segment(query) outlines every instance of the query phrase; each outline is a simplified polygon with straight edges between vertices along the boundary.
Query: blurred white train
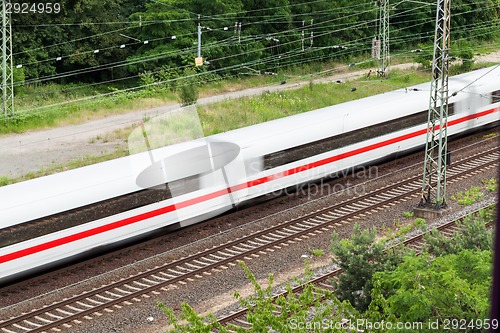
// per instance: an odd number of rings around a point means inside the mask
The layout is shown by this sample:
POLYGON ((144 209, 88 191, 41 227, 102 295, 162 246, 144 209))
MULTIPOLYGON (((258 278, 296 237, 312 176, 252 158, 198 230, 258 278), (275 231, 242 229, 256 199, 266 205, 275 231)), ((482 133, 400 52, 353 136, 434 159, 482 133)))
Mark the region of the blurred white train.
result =
MULTIPOLYGON (((249 200, 275 191, 318 179, 356 166, 363 165, 425 145, 430 84, 416 86, 259 124, 200 139, 172 145, 85 167, 2 187, 0 187, 0 225, 4 229, 86 207, 90 213, 72 226, 17 240, 4 235, 0 242, 0 284, 11 282, 21 276, 99 248, 139 237, 165 227, 181 227, 202 221, 249 200), (107 204, 111 199, 123 196, 129 206, 107 204), (103 202, 105 208, 93 210, 92 206, 103 202), (136 194, 146 197, 146 201, 131 198, 136 194)), ((487 126, 498 125, 500 106, 500 68, 496 66, 449 78, 450 95, 449 106, 448 135, 455 135, 487 126)))

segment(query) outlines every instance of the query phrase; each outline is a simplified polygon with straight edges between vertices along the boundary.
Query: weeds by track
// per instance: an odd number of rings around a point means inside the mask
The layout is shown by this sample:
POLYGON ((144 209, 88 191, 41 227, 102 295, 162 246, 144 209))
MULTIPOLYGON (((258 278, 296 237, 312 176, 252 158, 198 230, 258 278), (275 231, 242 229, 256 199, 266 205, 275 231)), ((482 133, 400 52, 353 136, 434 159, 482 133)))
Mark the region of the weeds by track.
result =
MULTIPOLYGON (((327 282, 339 275, 344 271, 340 268, 328 272, 317 276, 306 283, 298 285, 291 289, 291 292, 297 294, 302 292, 306 285, 311 284, 323 289, 325 289, 334 292, 333 284, 327 282)), ((389 248, 397 247, 402 245, 411 248, 417 255, 420 254, 425 244, 424 237, 432 232, 434 228, 409 238, 390 246, 389 248)), ((448 237, 450 237, 459 229, 458 222, 464 219, 465 217, 477 214, 481 210, 495 205, 490 203, 490 205, 462 215, 450 221, 435 228, 438 231, 448 237)), ((231 323, 238 326, 251 327, 251 324, 245 320, 245 316, 249 309, 247 308, 241 308, 241 309, 218 319, 219 324, 227 325, 231 323)), ((275 294, 272 298, 273 303, 280 296, 286 297, 288 291, 275 294)), ((486 223, 486 227, 490 227, 494 223, 490 221, 486 223)))

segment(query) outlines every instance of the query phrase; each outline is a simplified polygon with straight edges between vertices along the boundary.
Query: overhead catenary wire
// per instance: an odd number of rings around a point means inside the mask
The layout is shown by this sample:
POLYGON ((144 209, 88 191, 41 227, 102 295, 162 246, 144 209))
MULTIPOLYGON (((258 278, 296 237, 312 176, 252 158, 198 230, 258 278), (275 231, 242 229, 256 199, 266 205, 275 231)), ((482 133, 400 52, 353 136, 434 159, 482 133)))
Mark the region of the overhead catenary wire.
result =
MULTIPOLYGON (((214 60, 218 60, 220 59, 216 59, 214 60)), ((153 60, 154 60, 154 59, 153 58, 153 60)))
MULTIPOLYGON (((163 38, 158 38, 155 40, 164 40, 172 37, 165 37, 163 38)), ((322 24, 317 24, 316 27, 316 29, 320 29, 321 25, 322 24)), ((94 50, 90 50, 86 52, 89 53, 96 51, 94 50)), ((111 49, 113 47, 109 47, 101 50, 111 49)), ((416 9, 414 7, 413 9, 408 10, 408 11, 412 11, 416 9)), ((60 60, 64 57, 59 57, 59 61, 60 60)), ((292 29, 291 31, 298 30, 296 29, 292 29)), ((45 61, 50 61, 50 59, 46 60, 42 60, 45 61)), ((130 43, 130 45, 134 44, 135 43, 130 43)), ((469 11, 467 12, 471 12, 473 11, 469 11)), ((324 23, 325 25, 328 21, 325 23, 324 23)), ((58 74, 54 75, 57 76, 57 75, 58 74)), ((418 6, 417 9, 419 8, 418 6)), ((333 21, 335 20, 330 20, 333 21)), ((359 14, 358 12, 357 14, 359 14)), ((65 57, 67 57, 66 55, 65 57)), ((36 63, 35 61, 34 63, 36 63)))
POLYGON ((499 67, 500 67, 500 64, 498 64, 482 75, 474 80, 470 82, 462 88, 454 92, 449 96, 451 97, 456 96, 456 95, 464 90, 468 87, 475 83, 499 67))
MULTIPOLYGON (((137 27, 138 21, 131 21, 127 23, 134 23, 136 26, 122 28, 110 31, 92 35, 67 41, 50 45, 21 51, 14 54, 15 55, 21 54, 23 53, 27 53, 31 51, 36 51, 46 49, 57 46, 59 46, 80 41, 84 40, 98 37, 109 34, 116 33, 120 31, 126 30, 137 27)), ((143 26, 151 25, 159 23, 174 23, 188 21, 196 22, 197 19, 185 19, 169 20, 147 21, 142 22, 143 26)), ((268 22, 266 21, 259 22, 254 22, 248 23, 249 25, 254 24, 258 24, 268 22)), ((281 7, 274 7, 277 8, 283 8, 287 6, 283 6, 281 7)), ((43 26, 51 26, 51 24, 47 24, 43 26)), ((326 0, 320 0, 317 2, 322 2, 326 0)), ((352 7, 357 7, 356 5, 352 7)), ((99 49, 98 47, 94 49, 99 49)))
MULTIPOLYGON (((38 62, 49 61, 56 59, 61 60, 64 58, 69 57, 67 56, 59 56, 59 57, 43 60, 38 62)), ((90 50, 85 52, 85 53, 89 53, 94 52, 97 50, 108 50, 113 48, 114 47, 109 47, 107 48, 90 50)), ((321 25, 322 24, 326 24, 328 21, 327 22, 318 24, 316 29, 320 29, 321 25)), ((158 38, 155 40, 164 40, 172 37, 165 37, 163 38, 158 38)), ((406 11, 407 12, 415 10, 415 8, 413 8, 406 11)), ((131 43, 127 45, 132 45, 136 43, 131 43)), ((356 13, 356 15, 359 15, 361 13, 356 13)), ((335 21, 335 19, 333 20, 331 20, 331 22, 335 21)), ((293 29, 291 30, 297 30, 297 28, 293 29)), ((398 16, 399 15, 395 15, 394 17, 398 16)), ((79 54, 74 54, 77 55, 82 53, 77 53, 79 54)), ((417 9, 419 8, 421 7, 417 7, 417 9)), ((398 14, 401 15, 401 14, 402 13, 398 14)), ((35 63, 37 62, 32 62, 35 63)))
MULTIPOLYGON (((91 25, 114 24, 134 24, 136 28, 139 21, 125 21, 121 22, 92 22, 70 23, 56 23, 32 25, 16 25, 19 27, 42 27, 59 26, 84 25, 86 26, 91 25)), ((21 51, 14 54, 14 55, 32 51, 45 49, 87 39, 98 37, 103 35, 117 32, 124 29, 129 29, 134 27, 127 27, 111 31, 88 36, 46 46, 21 51)), ((188 21, 196 22, 196 18, 184 18, 186 19, 166 20, 158 20, 142 21, 142 25, 148 25, 160 23, 174 23, 188 21)), ((298 3, 299 4, 290 4, 286 6, 282 6, 245 11, 240 11, 247 13, 272 9, 288 8, 291 7, 306 4, 310 4, 320 2, 326 2, 326 0, 318 0, 318 1, 298 3)), ((366 3, 356 5, 343 7, 342 9, 351 9, 364 6, 367 7, 366 3)), ((344 12, 335 7, 334 9, 317 12, 319 13, 331 11, 338 13, 344 12)), ((225 13, 217 15, 205 16, 208 18, 230 15, 235 13, 225 13)), ((244 19, 255 18, 255 16, 244 16, 242 17, 236 17, 230 18, 240 20, 244 19)), ((250 22, 249 25, 270 22, 268 21, 261 21, 259 22, 250 22)), ((316 13, 304 13, 302 14, 294 14, 297 15, 310 15, 316 13)), ((267 16, 274 18, 281 16, 271 15, 267 16)), ((485 0, 484 3, 490 3, 489 1, 485 0)), ((476 2, 476 4, 480 4, 482 2, 476 2)), ((302 21, 296 21, 300 23, 302 21)))
MULTIPOLYGON (((71 74, 84 74, 98 70, 103 69, 108 69, 112 67, 115 68, 120 66, 124 66, 139 63, 135 58, 133 61, 122 61, 109 64, 98 65, 96 66, 90 67, 86 69, 79 69, 71 71, 60 73, 25 81, 27 84, 31 83, 47 81, 49 79, 56 79, 71 76, 71 74)), ((156 57, 156 55, 153 55, 148 58, 144 58, 145 61, 150 61, 160 59, 160 57, 156 57)), ((248 36, 248 38, 264 38, 264 36, 248 36)), ((338 32, 347 29, 338 29, 331 32, 338 32)), ((293 31, 299 28, 294 28, 286 31, 293 31)), ((277 34, 268 34, 271 36, 275 36, 277 34)), ((337 18, 331 21, 339 20, 337 18)), ((354 26, 362 25, 362 23, 354 26)), ((88 51, 89 53, 94 51, 88 51)))
MULTIPOLYGON (((85 69, 80 69, 60 74, 49 75, 49 76, 24 81, 25 84, 38 83, 50 80, 58 79, 78 74, 87 74, 96 71, 119 67, 122 66, 131 65, 147 61, 159 60, 167 57, 171 54, 179 55, 185 53, 185 51, 178 51, 174 50, 169 52, 161 54, 152 55, 148 57, 141 58, 130 61, 122 61, 114 63, 103 65, 99 65, 95 66, 85 69)), ((240 56, 244 54, 248 54, 248 52, 232 55, 217 59, 213 59, 213 61, 218 61, 223 60, 229 58, 236 57, 240 56)), ((347 28, 339 29, 316 36, 319 37, 333 33, 349 29, 347 28)), ((249 36, 248 39, 261 39, 264 37, 258 36, 249 36)), ((252 52, 256 52, 272 48, 270 47, 266 47, 252 51, 252 52)), ((281 45, 289 45, 298 41, 294 40, 289 42, 280 44, 281 45)), ((187 48, 188 53, 195 48, 187 48)), ((361 26, 365 23, 360 23, 359 26, 361 26)), ((206 48, 210 46, 205 46, 206 48)), ((19 84, 23 84, 22 82, 19 84)), ((357 25, 353 26, 356 27, 357 25)))
MULTIPOLYGON (((269 60, 266 62, 270 62, 272 61, 272 57, 269 57, 269 60)), ((264 63, 264 61, 259 61, 261 62, 257 62, 260 64, 264 63)), ((293 52, 290 56, 291 57, 295 56, 294 55, 293 52)), ((140 88, 142 87, 138 87, 136 88, 140 88)), ((256 62, 254 65, 257 64, 256 62)), ((287 54, 286 56, 288 56, 287 54)), ((98 95, 97 97, 99 97, 98 95)))
MULTIPOLYGON (((102 48, 96 47, 90 50, 85 51, 71 54, 55 56, 47 59, 22 64, 18 64, 18 67, 25 67, 34 64, 52 61, 60 61, 60 60, 75 56, 80 56, 84 54, 96 53, 96 51, 104 51, 112 49, 116 49, 121 48, 122 45, 130 46, 135 45, 139 45, 144 43, 144 41, 139 42, 128 43, 107 47, 102 48)), ((164 37, 145 40, 148 42, 154 42, 162 40, 174 39, 191 35, 197 34, 194 32, 182 35, 172 35, 164 37)), ((320 27, 325 24, 349 17, 347 16, 342 18, 338 18, 321 23, 316 26, 320 27)), ((271 36, 289 31, 297 31, 298 27, 282 32, 267 34, 271 36)), ((225 29, 230 27, 223 27, 221 28, 214 28, 207 32, 216 31, 225 31, 225 29)), ((70 41, 63 43, 55 44, 52 46, 56 46, 72 42, 70 41)), ((124 29, 120 29, 118 30, 114 30, 113 32, 120 31, 124 29)), ((41 48, 31 49, 34 50, 39 50, 43 48, 41 48)), ((361 13, 351 14, 354 15, 358 15, 361 13)), ((80 38, 82 39, 75 40, 73 41, 77 41, 85 38, 80 38)), ((99 36, 100 35, 95 35, 92 37, 99 36)), ((22 53, 21 51, 16 54, 22 53)), ((90 37, 84 37, 87 38, 92 38, 90 37)), ((369 10, 368 12, 374 10, 369 10)))

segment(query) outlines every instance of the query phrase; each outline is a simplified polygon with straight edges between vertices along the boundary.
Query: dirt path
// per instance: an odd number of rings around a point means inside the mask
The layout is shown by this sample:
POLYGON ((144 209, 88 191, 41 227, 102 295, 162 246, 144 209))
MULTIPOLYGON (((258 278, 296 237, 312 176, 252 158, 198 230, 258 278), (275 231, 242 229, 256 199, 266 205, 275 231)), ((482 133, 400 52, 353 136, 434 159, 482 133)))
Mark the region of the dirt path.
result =
MULTIPOLYGON (((98 156, 112 153, 118 148, 126 148, 126 141, 105 138, 113 131, 129 127, 140 122, 146 117, 150 117, 179 108, 178 104, 174 103, 155 108, 112 116, 80 124, 18 134, 7 135, 0 138, 0 176, 6 176, 10 178, 16 178, 31 172, 36 172, 56 166, 65 165, 70 161, 92 156, 98 156)), ((294 83, 254 88, 199 99, 197 104, 207 104, 229 99, 258 95, 264 92, 270 92, 293 89, 309 84, 308 80, 294 83)), ((355 79, 366 75, 370 70, 366 69, 361 71, 341 73, 325 78, 314 80, 314 82, 329 82, 337 80, 345 81, 355 79)), ((393 66, 390 68, 405 69, 410 69, 418 64, 402 64, 393 66)), ((494 61, 500 61, 500 52, 496 52, 494 61)))

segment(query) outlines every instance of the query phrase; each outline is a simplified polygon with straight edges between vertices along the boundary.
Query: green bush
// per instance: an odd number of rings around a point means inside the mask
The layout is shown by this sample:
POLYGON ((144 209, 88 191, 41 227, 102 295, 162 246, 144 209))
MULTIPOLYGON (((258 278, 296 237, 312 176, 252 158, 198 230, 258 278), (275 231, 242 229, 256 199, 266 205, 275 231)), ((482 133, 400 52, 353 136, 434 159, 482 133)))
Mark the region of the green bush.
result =
POLYGON ((452 200, 456 200, 460 205, 470 205, 480 200, 484 197, 484 195, 479 187, 472 187, 471 189, 467 190, 464 192, 459 192, 452 196, 451 198, 452 200))
POLYGON ((181 106, 186 106, 194 104, 197 102, 199 95, 199 84, 198 80, 195 75, 196 75, 196 71, 193 69, 188 67, 184 71, 183 75, 184 79, 180 81, 180 85, 177 87, 178 91, 178 98, 179 96, 181 106))
POLYGON ((408 218, 408 219, 413 218, 414 214, 414 212, 405 211, 404 213, 403 211, 403 217, 408 218))
POLYGON ((490 178, 492 179, 484 180, 482 182, 484 186, 488 192, 495 192, 497 189, 497 185, 498 187, 497 180, 494 178, 490 178))

